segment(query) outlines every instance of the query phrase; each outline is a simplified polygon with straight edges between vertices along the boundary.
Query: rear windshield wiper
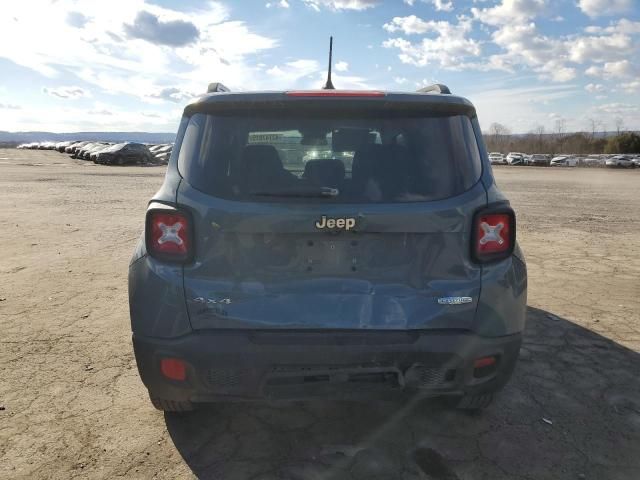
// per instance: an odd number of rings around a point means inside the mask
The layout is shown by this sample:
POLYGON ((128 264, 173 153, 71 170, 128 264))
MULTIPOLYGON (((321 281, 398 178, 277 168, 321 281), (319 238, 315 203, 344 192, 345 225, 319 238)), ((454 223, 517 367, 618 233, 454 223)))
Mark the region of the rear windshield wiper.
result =
POLYGON ((251 192, 251 195, 260 196, 287 197, 319 197, 330 198, 337 197, 340 193, 338 189, 329 187, 324 187, 307 186, 303 187, 292 187, 279 190, 251 192))

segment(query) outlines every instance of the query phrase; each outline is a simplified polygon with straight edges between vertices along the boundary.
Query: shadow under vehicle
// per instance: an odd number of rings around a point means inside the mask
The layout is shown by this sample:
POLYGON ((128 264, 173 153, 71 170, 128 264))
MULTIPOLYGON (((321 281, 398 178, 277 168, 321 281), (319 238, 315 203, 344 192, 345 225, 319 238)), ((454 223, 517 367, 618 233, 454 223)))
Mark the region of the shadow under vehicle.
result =
POLYGON ((507 480, 525 478, 540 480, 579 479, 635 479, 640 465, 637 446, 640 442, 640 355, 606 338, 555 314, 530 307, 520 358, 511 381, 492 406, 479 415, 449 409, 447 403, 436 399, 412 398, 400 406, 395 402, 360 403, 329 401, 252 405, 228 403, 184 414, 165 413, 165 421, 171 440, 193 473, 200 479, 308 479, 387 478, 452 480, 477 479, 507 480))

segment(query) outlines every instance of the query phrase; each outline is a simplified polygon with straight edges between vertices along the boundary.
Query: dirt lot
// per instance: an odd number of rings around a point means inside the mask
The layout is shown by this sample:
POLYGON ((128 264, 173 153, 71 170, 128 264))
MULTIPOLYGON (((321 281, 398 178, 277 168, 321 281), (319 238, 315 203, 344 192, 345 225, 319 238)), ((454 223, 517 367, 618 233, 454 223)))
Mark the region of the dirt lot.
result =
POLYGON ((640 479, 640 171, 620 171, 499 167, 495 169, 500 186, 510 197, 519 215, 519 239, 527 257, 530 275, 529 319, 522 355, 513 380, 493 406, 480 416, 448 411, 439 401, 362 405, 323 402, 283 406, 228 405, 200 411, 185 417, 164 416, 151 408, 136 370, 130 343, 126 281, 128 260, 141 228, 146 202, 162 182, 162 167, 106 167, 77 162, 55 152, 0 150, 2 205, 0 220, 0 392, 0 469, 0 478, 130 478, 301 479, 515 479, 640 479))

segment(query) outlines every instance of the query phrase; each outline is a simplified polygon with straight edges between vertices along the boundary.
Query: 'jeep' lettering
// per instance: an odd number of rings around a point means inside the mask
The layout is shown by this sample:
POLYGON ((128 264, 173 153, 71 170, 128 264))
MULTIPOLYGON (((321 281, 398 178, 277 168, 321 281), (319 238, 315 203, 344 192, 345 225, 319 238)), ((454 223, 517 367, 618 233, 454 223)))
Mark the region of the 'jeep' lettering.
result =
POLYGON ((356 218, 330 218, 325 215, 323 215, 320 220, 316 221, 315 224, 316 228, 321 229, 333 229, 335 228, 344 229, 347 231, 355 227, 356 222, 356 218))

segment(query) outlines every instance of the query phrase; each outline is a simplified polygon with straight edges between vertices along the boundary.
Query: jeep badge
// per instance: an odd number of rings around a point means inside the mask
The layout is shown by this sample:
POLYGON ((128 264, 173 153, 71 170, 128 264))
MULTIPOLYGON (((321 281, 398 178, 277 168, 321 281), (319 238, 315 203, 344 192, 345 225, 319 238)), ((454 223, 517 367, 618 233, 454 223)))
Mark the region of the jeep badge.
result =
POLYGON ((347 217, 348 218, 329 218, 325 215, 323 215, 320 220, 315 222, 315 227, 318 229, 343 229, 348 231, 354 227, 356 223, 356 219, 347 217))

